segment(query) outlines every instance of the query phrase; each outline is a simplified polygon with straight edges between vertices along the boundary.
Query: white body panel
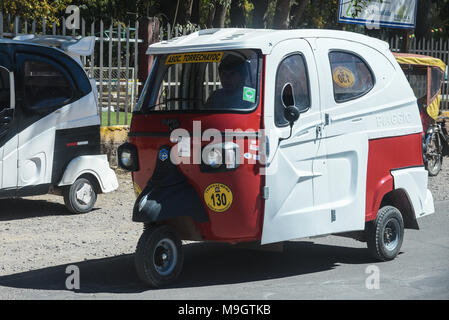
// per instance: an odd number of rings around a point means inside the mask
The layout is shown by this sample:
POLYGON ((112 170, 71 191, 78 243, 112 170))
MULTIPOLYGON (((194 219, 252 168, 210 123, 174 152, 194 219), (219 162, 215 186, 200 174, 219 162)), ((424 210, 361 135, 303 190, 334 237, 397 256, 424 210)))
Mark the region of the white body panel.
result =
POLYGON ((72 185, 77 178, 84 174, 91 174, 98 180, 100 187, 103 193, 111 192, 118 188, 118 182, 114 171, 109 166, 106 155, 95 155, 91 156, 81 156, 73 159, 68 165, 58 186, 72 185))
POLYGON ((417 219, 424 216, 434 213, 434 206, 432 194, 427 188, 428 177, 428 173, 423 167, 419 167, 415 168, 409 168, 396 170, 392 170, 391 173, 394 179, 394 189, 403 189, 407 194, 417 219))
POLYGON ((51 182, 52 173, 53 157, 55 141, 55 130, 81 127, 86 126, 99 125, 100 121, 99 116, 91 105, 95 104, 93 91, 81 99, 63 107, 41 119, 24 130, 19 133, 19 138, 18 153, 19 157, 17 186, 20 187, 43 184, 47 184, 51 182))
POLYGON ((15 188, 17 185, 17 163, 18 159, 17 152, 18 139, 18 135, 16 135, 7 142, 0 150, 0 154, 2 154, 3 163, 2 164, 2 189, 6 189, 15 188))
POLYGON ((374 48, 364 43, 360 43, 348 40, 326 39, 313 39, 309 40, 316 46, 316 55, 320 62, 318 65, 321 83, 322 100, 323 112, 329 114, 329 125, 325 127, 325 134, 327 138, 359 132, 365 132, 368 139, 398 136, 422 132, 422 125, 415 96, 400 67, 387 47, 379 46, 374 48), (375 78, 375 84, 372 90, 360 98, 341 103, 336 103, 332 91, 332 76, 328 53, 333 50, 346 51, 352 53, 356 53, 368 63, 375 78))
MULTIPOLYGON (((282 141, 276 151, 270 150, 266 181, 266 185, 269 189, 269 197, 266 201, 262 240, 262 244, 298 238, 341 232, 361 230, 365 229, 367 170, 370 140, 418 133, 422 131, 422 125, 414 95, 402 71, 389 51, 387 46, 374 42, 360 43, 349 40, 305 37, 305 39, 287 40, 278 43, 267 56, 266 67, 266 88, 264 121, 267 131, 267 137, 271 149, 275 149, 280 138, 288 136, 289 128, 278 128, 274 126, 272 115, 274 96, 274 86, 276 70, 283 57, 298 50, 304 55, 307 61, 311 92, 312 108, 301 116, 294 125, 292 137, 286 141, 282 141), (359 55, 371 66, 375 81, 373 89, 361 97, 345 102, 337 103, 334 98, 332 87, 333 79, 328 55, 331 50, 345 51, 359 55), (316 133, 317 126, 321 126, 320 134, 316 133)), ((420 215, 424 211, 430 214, 433 201, 426 188, 427 182, 414 176, 417 183, 404 182, 404 188, 410 187, 416 202, 420 199, 426 209, 419 208, 420 215), (421 189, 415 189, 419 182, 423 183, 421 189)), ((407 178, 401 177, 401 182, 407 178)))

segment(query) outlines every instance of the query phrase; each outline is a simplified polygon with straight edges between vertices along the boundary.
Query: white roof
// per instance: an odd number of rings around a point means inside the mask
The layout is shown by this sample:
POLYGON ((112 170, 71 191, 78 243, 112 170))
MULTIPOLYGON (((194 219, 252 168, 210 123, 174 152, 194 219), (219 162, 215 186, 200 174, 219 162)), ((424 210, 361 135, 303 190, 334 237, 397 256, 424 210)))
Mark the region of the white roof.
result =
POLYGON ((61 50, 73 58, 83 67, 80 56, 87 56, 92 55, 94 50, 95 44, 95 36, 85 37, 60 36, 48 35, 43 35, 41 36, 29 34, 30 35, 25 35, 17 36, 12 40, 23 43, 39 45, 53 47, 61 50))
POLYGON ((357 33, 344 31, 321 29, 272 30, 268 29, 251 29, 223 28, 221 29, 206 29, 184 36, 162 41, 149 46, 146 54, 164 54, 178 52, 212 51, 221 50, 244 49, 260 49, 263 54, 269 54, 274 45, 284 40, 296 38, 327 38, 342 39, 350 41, 360 42, 366 45, 379 49, 389 48, 388 43, 375 38, 370 37, 357 33))

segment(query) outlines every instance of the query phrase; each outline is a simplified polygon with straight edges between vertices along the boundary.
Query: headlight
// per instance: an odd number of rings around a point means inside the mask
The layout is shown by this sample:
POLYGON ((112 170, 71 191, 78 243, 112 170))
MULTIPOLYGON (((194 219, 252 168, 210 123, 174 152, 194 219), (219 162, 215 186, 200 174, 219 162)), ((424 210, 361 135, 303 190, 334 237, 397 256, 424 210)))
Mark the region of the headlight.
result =
POLYGON ((236 169, 239 165, 240 149, 238 145, 232 142, 226 142, 222 143, 204 146, 202 153, 202 157, 203 161, 200 167, 201 172, 217 172, 232 170, 236 169))
POLYGON ((123 150, 120 156, 120 159, 122 163, 125 167, 130 167, 132 164, 133 163, 131 151, 126 149, 124 150, 123 150))
POLYGON ((117 151, 118 159, 118 164, 122 169, 130 171, 138 171, 139 169, 137 152, 137 148, 132 144, 127 142, 121 145, 120 145, 117 151))
POLYGON ((220 150, 215 148, 211 148, 213 149, 209 150, 206 156, 205 163, 213 168, 217 168, 221 166, 222 162, 222 154, 220 150))

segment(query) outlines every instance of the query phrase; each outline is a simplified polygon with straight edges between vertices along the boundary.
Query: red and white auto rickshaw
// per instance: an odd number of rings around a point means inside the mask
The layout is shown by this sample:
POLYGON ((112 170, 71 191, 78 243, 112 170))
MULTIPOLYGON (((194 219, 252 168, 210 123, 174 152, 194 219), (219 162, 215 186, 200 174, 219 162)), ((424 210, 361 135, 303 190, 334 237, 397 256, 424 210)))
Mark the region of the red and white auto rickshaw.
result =
POLYGON ((434 212, 433 199, 427 187, 428 176, 423 164, 421 137, 422 126, 414 94, 402 71, 385 42, 355 33, 325 30, 292 30, 210 29, 151 45, 147 53, 155 56, 155 61, 133 115, 128 142, 120 146, 118 152, 120 166, 131 171, 137 197, 133 212, 133 221, 144 223, 144 231, 138 243, 135 258, 137 273, 146 284, 158 287, 174 281, 181 272, 183 260, 182 240, 208 240, 232 243, 255 242, 261 245, 317 235, 338 234, 366 241, 370 251, 377 260, 394 260, 401 247, 405 228, 418 229, 417 219, 434 212))

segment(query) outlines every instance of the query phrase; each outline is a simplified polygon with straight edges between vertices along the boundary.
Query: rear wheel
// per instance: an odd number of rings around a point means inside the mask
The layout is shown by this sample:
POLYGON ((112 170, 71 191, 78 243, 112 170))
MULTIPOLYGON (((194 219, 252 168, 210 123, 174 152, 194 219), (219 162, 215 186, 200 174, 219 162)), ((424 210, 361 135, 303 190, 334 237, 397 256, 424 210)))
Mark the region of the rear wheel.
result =
POLYGON ((182 269, 183 261, 182 243, 173 229, 168 226, 156 226, 147 228, 139 239, 135 254, 135 264, 138 276, 146 284, 153 287, 163 287, 175 281, 179 275, 182 269))
POLYGON ((95 203, 97 198, 97 194, 94 186, 91 180, 84 178, 78 178, 72 185, 68 186, 63 189, 64 202, 69 211, 76 214, 89 212, 93 207, 95 203))
POLYGON ((443 158, 442 153, 442 147, 437 133, 432 133, 427 146, 426 159, 426 168, 430 176, 436 176, 440 172, 442 165, 443 158))
POLYGON ((404 234, 404 225, 402 216, 400 212, 397 208, 390 206, 384 206, 379 211, 376 220, 369 224, 366 231, 367 245, 370 252, 373 257, 380 261, 384 261, 393 260, 398 254, 402 245, 404 234))

